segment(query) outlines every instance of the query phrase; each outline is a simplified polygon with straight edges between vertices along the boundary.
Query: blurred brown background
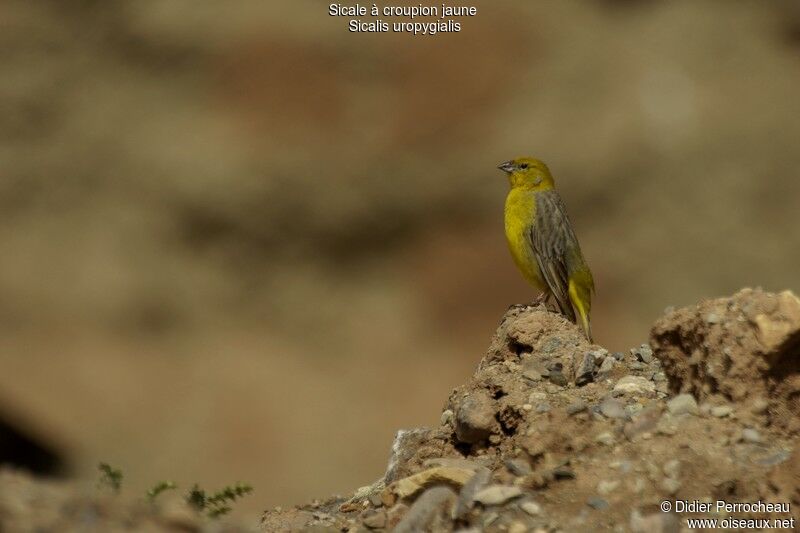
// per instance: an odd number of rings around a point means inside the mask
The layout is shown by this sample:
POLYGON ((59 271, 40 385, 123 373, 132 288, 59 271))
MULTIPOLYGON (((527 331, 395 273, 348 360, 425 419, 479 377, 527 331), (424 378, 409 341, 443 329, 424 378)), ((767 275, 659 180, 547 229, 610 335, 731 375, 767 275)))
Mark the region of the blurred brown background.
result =
POLYGON ((257 489, 243 505, 252 511, 353 489, 381 476, 396 429, 436 423, 438 408, 478 361, 505 308, 534 297, 512 266, 502 234, 502 205, 508 184, 495 165, 517 155, 538 155, 551 165, 598 283, 593 327, 599 344, 621 351, 646 339, 650 324, 666 306, 687 304, 749 285, 798 289, 797 265, 800 260, 800 10, 794 1, 477 1, 478 16, 461 20, 461 34, 349 34, 346 18, 329 18, 324 1, 195 2, 184 0, 3 2, 0 16, 0 418, 25 442, 16 449, 39 448, 38 470, 94 478, 97 461, 108 461, 126 471, 126 490, 139 491, 163 478, 210 487, 242 479, 257 489))

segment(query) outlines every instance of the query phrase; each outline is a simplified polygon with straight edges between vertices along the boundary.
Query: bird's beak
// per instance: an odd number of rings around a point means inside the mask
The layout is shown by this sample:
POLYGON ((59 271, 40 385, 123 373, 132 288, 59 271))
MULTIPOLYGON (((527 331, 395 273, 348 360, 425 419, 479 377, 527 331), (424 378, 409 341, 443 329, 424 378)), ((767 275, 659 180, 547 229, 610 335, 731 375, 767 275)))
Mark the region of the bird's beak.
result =
POLYGON ((514 168, 513 163, 512 161, 508 161, 499 165, 497 168, 507 173, 511 173, 512 172, 514 168))

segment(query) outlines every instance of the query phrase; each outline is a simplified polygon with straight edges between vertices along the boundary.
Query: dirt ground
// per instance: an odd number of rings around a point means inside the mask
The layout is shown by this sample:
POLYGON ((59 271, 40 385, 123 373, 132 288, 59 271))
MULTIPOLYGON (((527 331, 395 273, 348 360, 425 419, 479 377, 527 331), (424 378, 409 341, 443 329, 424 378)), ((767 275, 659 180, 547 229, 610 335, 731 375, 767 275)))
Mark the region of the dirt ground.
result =
POLYGON ((407 531, 484 531, 489 532, 606 531, 644 533, 687 531, 687 517, 787 520, 800 519, 800 428, 796 416, 800 385, 800 300, 792 293, 744 289, 728 298, 706 300, 697 305, 669 311, 652 327, 650 342, 621 354, 588 343, 576 326, 542 307, 515 306, 504 315, 486 354, 471 377, 449 394, 437 426, 397 431, 384 474, 371 485, 290 508, 271 508, 264 513, 259 524, 204 520, 189 511, 184 502, 168 498, 157 505, 79 489, 69 484, 38 481, 11 471, 0 472, 0 523, 5 531, 115 531, 127 528, 151 531, 407 531), (660 512, 660 505, 664 502, 766 502, 789 505, 774 511, 691 513, 660 512))

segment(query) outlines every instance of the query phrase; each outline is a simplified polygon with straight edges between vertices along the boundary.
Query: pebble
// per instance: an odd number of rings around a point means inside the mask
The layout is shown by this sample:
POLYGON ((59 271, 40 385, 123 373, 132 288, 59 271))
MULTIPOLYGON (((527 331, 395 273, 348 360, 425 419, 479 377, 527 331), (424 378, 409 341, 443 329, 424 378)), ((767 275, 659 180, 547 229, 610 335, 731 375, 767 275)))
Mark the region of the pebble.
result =
POLYGON ((393 530, 397 533, 411 533, 417 531, 423 530, 426 526, 432 520, 434 515, 447 505, 455 501, 456 497, 455 493, 449 488, 444 486, 438 486, 430 488, 426 491, 418 498, 393 530))
POLYGON ((620 352, 615 352, 611 355, 617 360, 620 361, 624 360, 624 353, 620 352))
POLYGON ((715 324, 720 323, 721 319, 718 314, 714 313, 709 313, 706 317, 705 319, 708 324, 715 324))
POLYGON ((630 350, 632 355, 633 355, 640 361, 646 363, 650 363, 653 359, 653 352, 651 348, 648 344, 642 344, 640 347, 630 350))
POLYGON ((653 373, 651 380, 657 383, 666 382, 667 380, 665 373, 661 371, 658 371, 653 373))
POLYGON ((756 414, 761 414, 767 411, 769 404, 767 400, 763 398, 758 398, 753 401, 751 407, 751 411, 756 414))
POLYGON ((615 444, 615 439, 611 432, 604 432, 597 435, 594 440, 604 445, 611 446, 615 444))
POLYGON ((547 394, 544 393, 539 391, 535 391, 530 393, 528 401, 531 404, 537 403, 537 401, 539 401, 543 400, 547 398, 547 394))
POLYGON ((526 460, 518 458, 513 458, 505 461, 505 465, 508 470, 513 474, 517 476, 525 476, 531 473, 532 471, 530 464, 526 460))
POLYGON ((680 472, 680 467, 681 465, 679 459, 673 459, 666 462, 663 467, 663 470, 666 476, 672 479, 678 479, 680 472))
POLYGON ((694 397, 691 394, 686 393, 680 394, 668 401, 667 406, 668 412, 674 415, 687 414, 697 415, 699 411, 697 403, 694 397))
POLYGON ((548 378, 550 382, 561 387, 567 386, 567 380, 563 373, 559 370, 551 370, 549 374, 548 378))
POLYGON ((545 413, 549 412, 551 408, 549 404, 550 403, 544 402, 539 404, 536 407, 536 412, 541 413, 545 413))
POLYGON ((368 513, 362 518, 362 522, 365 527, 372 529, 381 529, 386 526, 387 518, 385 511, 378 511, 376 512, 368 513))
POLYGON ((536 502, 532 500, 527 500, 520 503, 519 507, 530 516, 536 516, 540 515, 542 510, 540 505, 536 502))
POLYGON ((487 438, 493 431, 496 425, 496 421, 494 417, 495 413, 492 400, 487 393, 477 392, 466 397, 457 409, 456 413, 455 432, 456 438, 461 442, 470 444, 479 442, 487 438))
POLYGON ((638 361, 635 361, 630 363, 629 362, 628 367, 632 370, 642 370, 648 367, 647 366, 647 365, 643 363, 638 361))
POLYGON ((577 371, 575 381, 576 385, 581 386, 593 381, 594 377, 594 372, 596 361, 594 353, 590 351, 585 353, 582 359, 582 361, 577 371))
POLYGON ((608 357, 603 360, 598 370, 598 377, 602 379, 606 379, 612 371, 615 365, 616 360, 612 357, 608 357))
POLYGON ((510 523, 507 529, 508 533, 525 533, 529 530, 526 524, 520 521, 514 521, 510 523))
POLYGON ((612 390, 619 393, 642 394, 655 391, 655 385, 644 377, 629 375, 620 379, 612 390))
POLYGON ((605 417, 619 419, 627 418, 628 416, 625 406, 621 401, 614 399, 605 399, 600 405, 600 411, 605 417))
POLYGON ((741 433, 742 438, 745 442, 756 443, 761 443, 761 438, 760 433, 756 430, 752 428, 744 428, 741 433))
POLYGON ((528 403, 526 403, 522 405, 522 409, 526 411, 531 411, 533 407, 532 404, 528 403))
POLYGON ((586 402, 580 399, 567 406, 566 410, 567 414, 572 415, 586 410, 587 406, 586 402))
POLYGON ((602 496, 608 495, 616 489, 620 484, 620 482, 615 480, 601 480, 597 486, 597 492, 602 496))
POLYGON ((661 482, 661 487, 667 494, 674 495, 679 490, 681 486, 681 482, 677 480, 670 478, 666 478, 661 482))
POLYGON ((715 406, 711 408, 710 412, 712 416, 719 418, 727 417, 733 413, 733 408, 728 405, 718 405, 720 406, 715 406))
POLYGON ((454 416, 453 410, 447 409, 442 412, 440 420, 441 425, 448 425, 453 420, 454 416))
POLYGON ((587 500, 587 505, 597 510, 605 509, 609 507, 608 501, 599 497, 592 497, 587 500))
POLYGON ((474 495, 474 500, 484 505, 500 505, 523 494, 522 489, 516 486, 492 485, 481 490, 474 495))

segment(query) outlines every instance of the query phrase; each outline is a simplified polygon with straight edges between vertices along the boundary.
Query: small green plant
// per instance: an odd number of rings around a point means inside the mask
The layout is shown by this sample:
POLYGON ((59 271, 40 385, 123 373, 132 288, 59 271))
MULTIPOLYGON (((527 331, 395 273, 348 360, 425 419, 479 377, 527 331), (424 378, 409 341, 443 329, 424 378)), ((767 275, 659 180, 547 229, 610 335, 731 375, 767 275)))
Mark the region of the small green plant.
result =
POLYGON ((186 498, 187 502, 197 510, 204 513, 211 518, 216 518, 230 512, 232 508, 229 504, 246 495, 254 491, 251 486, 242 483, 238 483, 232 486, 227 486, 220 490, 210 495, 196 484, 190 490, 186 498))
POLYGON ((100 462, 97 468, 101 471, 101 476, 98 483, 101 486, 109 487, 114 493, 120 493, 123 476, 121 469, 117 469, 112 467, 107 463, 100 462))
POLYGON ((160 494, 168 490, 173 490, 177 488, 177 486, 174 482, 170 481, 161 481, 155 485, 146 492, 146 495, 149 501, 153 502, 160 494))

